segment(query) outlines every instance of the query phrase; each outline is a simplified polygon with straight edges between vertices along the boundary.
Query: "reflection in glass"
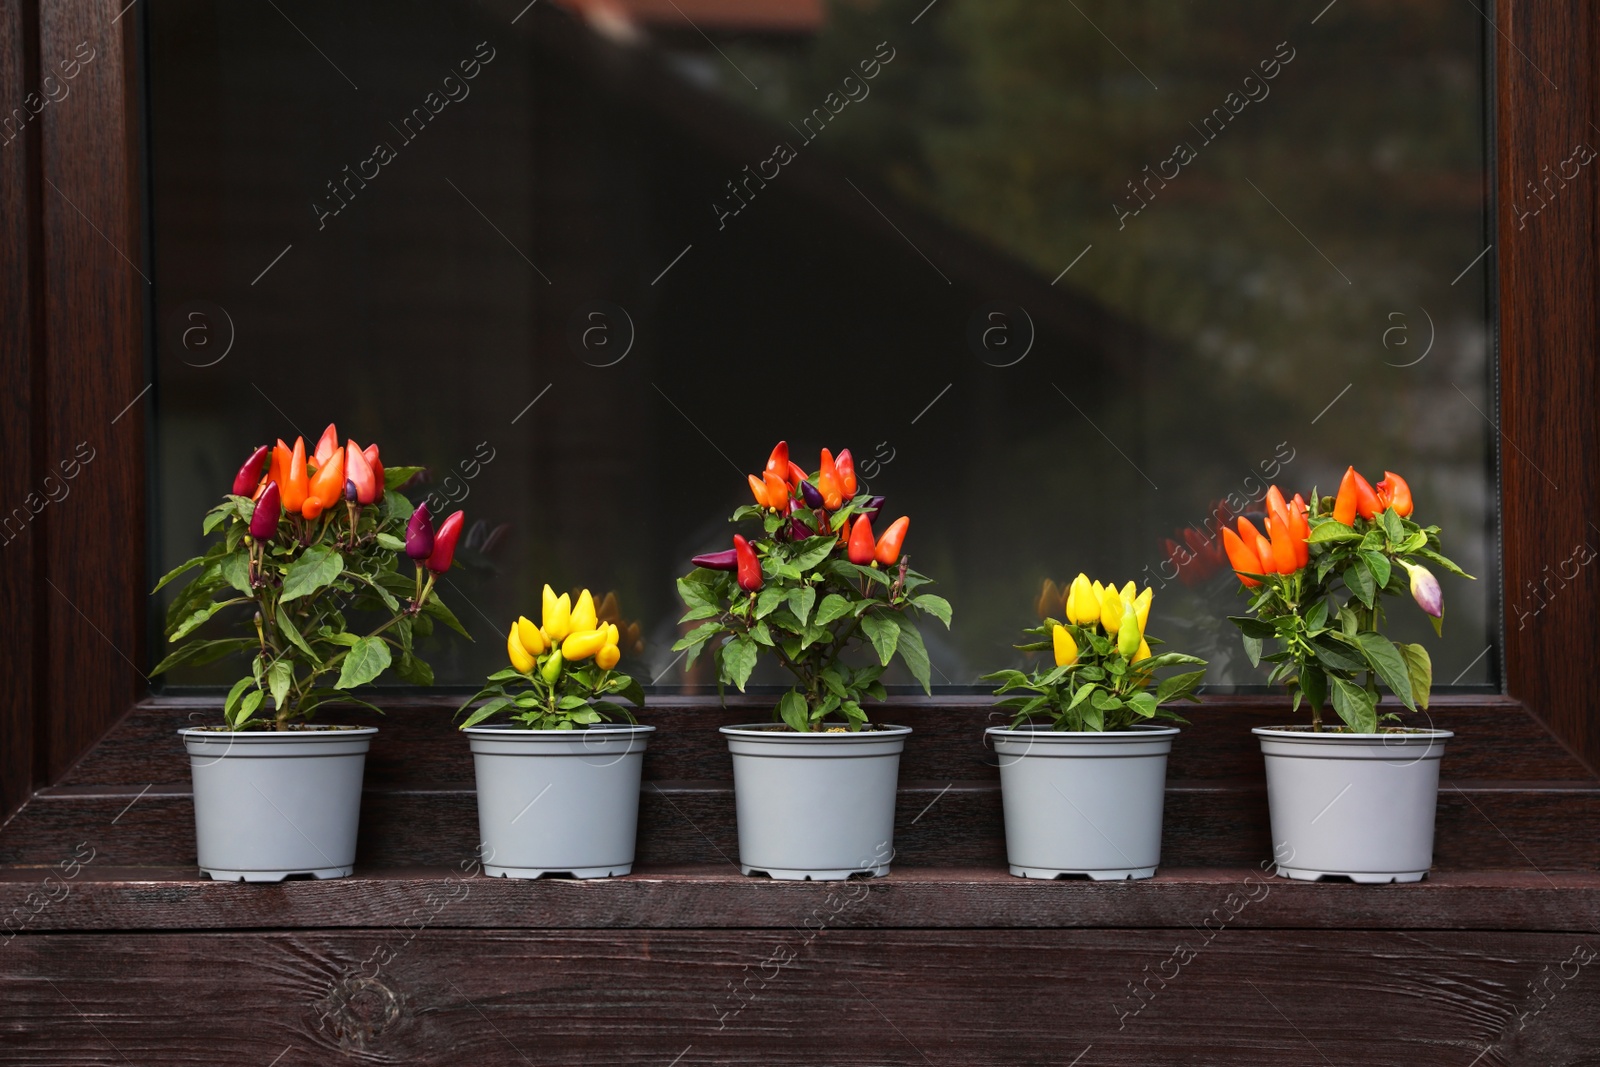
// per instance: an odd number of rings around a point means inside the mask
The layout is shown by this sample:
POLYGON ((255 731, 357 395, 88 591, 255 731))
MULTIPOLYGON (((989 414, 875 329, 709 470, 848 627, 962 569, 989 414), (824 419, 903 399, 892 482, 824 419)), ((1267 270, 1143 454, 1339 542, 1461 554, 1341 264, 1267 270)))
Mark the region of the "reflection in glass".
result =
POLYGON ((1495 482, 1487 205, 1484 23, 1469 4, 1338 5, 1313 22, 1259 1, 1198 10, 1183 3, 1043 5, 1018 1, 570 0, 555 4, 393 3, 242 5, 176 0, 147 11, 158 412, 156 573, 196 549, 199 517, 255 443, 340 428, 430 472, 408 495, 467 510, 473 531, 444 592, 479 640, 428 650, 441 683, 472 684, 501 663, 504 623, 537 607, 540 586, 606 588, 638 635, 631 671, 666 687, 708 681, 674 663, 677 576, 694 553, 727 546, 729 515, 780 435, 810 468, 820 447, 851 447, 891 514, 914 516, 907 551, 956 606, 955 630, 929 636, 936 682, 960 687, 1008 661, 1047 579, 1063 584, 1079 571, 1157 587, 1155 633, 1212 660, 1216 684, 1257 683, 1224 616, 1241 608, 1234 580, 1201 549, 1217 502, 1253 508, 1267 485, 1331 492, 1345 466, 1402 472, 1476 583, 1447 579, 1444 641, 1401 604, 1395 637, 1429 643, 1439 684, 1493 684, 1495 482))

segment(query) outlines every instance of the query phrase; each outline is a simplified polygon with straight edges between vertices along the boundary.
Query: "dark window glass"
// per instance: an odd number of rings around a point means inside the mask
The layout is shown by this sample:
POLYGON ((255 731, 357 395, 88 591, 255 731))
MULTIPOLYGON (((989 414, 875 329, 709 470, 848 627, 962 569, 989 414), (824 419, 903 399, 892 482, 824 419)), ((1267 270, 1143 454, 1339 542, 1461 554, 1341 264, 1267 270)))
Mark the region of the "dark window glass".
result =
MULTIPOLYGON (((1216 684, 1258 683, 1225 616, 1243 607, 1230 573, 1203 554, 1178 569, 1169 545, 1202 542, 1217 501, 1256 507, 1267 484, 1331 493, 1345 467, 1400 471, 1475 583, 1444 577, 1448 624, 1437 642, 1409 603, 1391 605, 1395 632, 1432 648, 1438 684, 1485 686, 1497 681, 1492 277, 1485 23, 1470 3, 1336 4, 1311 17, 1268 2, 1039 4, 1020 0, 590 0, 235 4, 166 0, 146 11, 155 295, 157 574, 198 548, 200 518, 253 445, 338 423, 342 433, 430 471, 409 496, 467 509, 472 533, 444 589, 477 643, 437 639, 430 655, 441 683, 470 684, 502 664, 504 628, 519 612, 536 616, 541 585, 612 591, 641 634, 632 669, 663 686, 705 684, 675 664, 676 577, 691 554, 728 545, 728 516, 779 436, 812 468, 819 446, 850 446, 890 516, 913 516, 906 549, 956 606, 955 630, 929 634, 936 682, 959 687, 1008 662, 1046 581, 1090 576, 1157 586, 1152 632, 1212 660, 1216 684)), ((214 684, 232 670, 214 666, 173 680, 214 684)))

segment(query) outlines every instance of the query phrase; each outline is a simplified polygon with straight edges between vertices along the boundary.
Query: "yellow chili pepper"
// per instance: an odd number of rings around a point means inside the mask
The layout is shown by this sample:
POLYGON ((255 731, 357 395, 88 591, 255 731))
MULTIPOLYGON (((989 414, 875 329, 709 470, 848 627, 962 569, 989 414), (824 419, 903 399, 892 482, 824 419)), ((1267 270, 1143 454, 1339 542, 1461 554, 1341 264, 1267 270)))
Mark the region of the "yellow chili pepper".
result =
POLYGON ((1099 621, 1101 612, 1099 598, 1086 575, 1081 572, 1072 582, 1067 593, 1066 610, 1068 621, 1081 626, 1091 626, 1099 621))
POLYGON ((535 657, 526 650, 519 637, 519 623, 513 623, 510 629, 507 640, 507 651, 513 668, 520 673, 526 674, 531 671, 535 663, 535 657))
POLYGON ((1079 653, 1077 646, 1070 633, 1064 626, 1056 625, 1052 632, 1055 662, 1058 668, 1068 666, 1077 661, 1079 653))
POLYGON ((1124 601, 1131 603, 1135 600, 1137 593, 1136 587, 1134 582, 1128 581, 1119 592, 1124 601))
POLYGON ((1153 596, 1153 590, 1147 586, 1134 600, 1132 606, 1136 616, 1140 633, 1144 633, 1153 596))
POLYGON ((1137 652, 1132 661, 1134 664, 1151 657, 1151 652, 1147 642, 1141 637, 1137 652))
POLYGON ((1118 650, 1124 659, 1132 660, 1137 653, 1143 641, 1139 628, 1137 617, 1133 611, 1125 611, 1122 615, 1117 640, 1118 650))
POLYGON ((620 650, 616 644, 606 644, 595 655, 596 664, 603 670, 610 670, 616 666, 620 659, 620 650))
POLYGON ((1124 602, 1117 590, 1113 587, 1107 586, 1100 591, 1100 621, 1108 636, 1118 634, 1124 613, 1124 602))
POLYGON ((590 591, 584 588, 570 611, 570 632, 593 630, 599 627, 596 609, 590 591))
POLYGON ((531 655, 535 656, 542 655, 549 646, 549 642, 539 628, 524 616, 519 616, 517 623, 517 632, 522 647, 531 655))
POLYGON ((561 650, 564 659, 568 661, 580 661, 594 656, 606 643, 607 630, 588 630, 569 633, 562 643, 561 650))
POLYGON ((543 602, 542 629, 552 643, 562 641, 571 631, 571 618, 570 599, 567 593, 557 598, 547 583, 543 590, 543 602))

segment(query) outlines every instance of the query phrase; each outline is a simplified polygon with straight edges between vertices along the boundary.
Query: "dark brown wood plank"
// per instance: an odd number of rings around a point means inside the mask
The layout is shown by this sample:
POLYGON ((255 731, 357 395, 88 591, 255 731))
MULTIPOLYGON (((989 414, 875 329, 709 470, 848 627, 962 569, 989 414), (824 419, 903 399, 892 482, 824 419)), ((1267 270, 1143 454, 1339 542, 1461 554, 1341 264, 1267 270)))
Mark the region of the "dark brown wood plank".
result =
POLYGON ((28 798, 34 778, 35 583, 34 560, 42 545, 32 526, 35 510, 43 510, 49 498, 35 479, 34 462, 36 341, 35 319, 39 295, 34 273, 39 234, 38 134, 32 108, 46 106, 37 91, 36 26, 30 4, 12 3, 0 8, 0 96, 7 110, 0 120, 0 289, 0 447, 0 547, 6 580, 0 583, 0 631, 8 635, 6 669, 0 673, 0 821, 13 812, 28 798))
POLYGON ((41 368, 48 423, 42 436, 41 469, 74 460, 82 464, 69 498, 41 513, 35 533, 45 545, 39 591, 47 621, 39 638, 47 645, 41 689, 49 694, 50 710, 40 721, 48 780, 58 777, 148 688, 144 675, 145 420, 140 396, 145 387, 142 311, 147 285, 141 245, 135 115, 138 91, 129 65, 134 20, 117 18, 124 5, 112 0, 63 0, 40 5, 40 62, 87 57, 72 80, 71 96, 41 112, 41 149, 45 357, 41 368))
POLYGON ((1591 166, 1535 199, 1530 193, 1582 144, 1595 146, 1597 11, 1594 0, 1560 0, 1547 5, 1500 5, 1496 47, 1499 211, 1494 229, 1499 269, 1500 359, 1500 469, 1503 513, 1505 650, 1509 693, 1528 704, 1592 768, 1600 768, 1600 726, 1586 668, 1600 659, 1600 633, 1591 620, 1600 580, 1592 563, 1600 549, 1600 419, 1596 419, 1600 382, 1596 375, 1597 217, 1600 183, 1591 166))
POLYGON ((403 1064, 918 1064, 1342 1064, 1462 1067, 1467 1064, 1594 1064, 1592 1036, 1600 1020, 1594 965, 1577 965, 1594 948, 1574 934, 1357 932, 1167 931, 987 931, 980 937, 936 931, 860 931, 826 927, 820 931, 522 932, 389 931, 296 934, 48 935, 13 941, 0 987, 0 1038, 15 1065, 278 1063, 281 1067, 348 1060, 403 1064))
MULTIPOLYGON (((1435 863, 1438 868, 1477 869, 1593 870, 1600 865, 1600 789, 1578 783, 1447 782, 1442 785, 1436 826, 1435 863)), ((8 824, 0 841, 0 864, 51 864, 87 840, 109 864, 164 866, 194 862, 193 810, 187 782, 45 790, 8 824)), ((902 781, 896 816, 896 867, 1001 867, 1006 862, 999 785, 989 782, 902 781)), ((1271 854, 1265 788, 1259 781, 1172 781, 1166 800, 1163 859, 1169 867, 1250 865, 1271 854)), ((469 788, 368 792, 364 793, 357 861, 368 866, 453 865, 471 856, 478 839, 476 796, 469 788)), ((650 864, 732 864, 738 853, 734 801, 728 782, 648 783, 641 794, 638 860, 650 864)))
POLYGON ((845 883, 778 882, 741 876, 728 867, 641 867, 625 878, 584 881, 549 879, 531 882, 475 876, 461 866, 364 872, 348 879, 257 886, 199 880, 192 868, 105 867, 96 855, 81 867, 0 868, 0 917, 12 915, 12 928, 26 935, 65 931, 368 928, 372 927, 557 929, 802 928, 819 916, 831 927, 918 929, 1187 929, 1209 923, 1233 929, 1517 930, 1582 933, 1600 929, 1600 873, 1442 870, 1420 884, 1382 886, 1306 883, 1272 877, 1259 866, 1227 869, 1164 868, 1156 879, 1125 883, 1047 882, 1012 877, 1002 869, 898 868, 883 879, 845 883))

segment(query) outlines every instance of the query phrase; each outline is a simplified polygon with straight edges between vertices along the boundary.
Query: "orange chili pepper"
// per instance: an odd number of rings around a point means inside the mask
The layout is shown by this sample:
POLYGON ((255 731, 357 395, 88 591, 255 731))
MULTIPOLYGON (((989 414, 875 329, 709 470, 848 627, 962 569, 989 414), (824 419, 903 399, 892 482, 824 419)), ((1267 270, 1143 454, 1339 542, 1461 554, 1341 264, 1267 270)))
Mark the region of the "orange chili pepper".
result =
POLYGON ((1401 517, 1409 517, 1414 509, 1412 494, 1408 484, 1401 476, 1386 470, 1384 479, 1377 483, 1375 489, 1381 508, 1393 507, 1394 511, 1401 517))
POLYGON ((746 475, 753 496, 757 505, 763 508, 771 507, 765 482, 753 475, 746 475))
POLYGON ((338 440, 338 433, 334 423, 330 423, 325 429, 316 446, 313 455, 314 466, 319 469, 325 465, 328 460, 339 447, 338 440))
MULTIPOLYGON (((341 449, 330 454, 310 481, 307 500, 316 500, 319 512, 332 507, 343 497, 345 482, 345 451, 341 449)), ((302 506, 302 515, 308 518, 315 517, 307 514, 302 506)))
POLYGON ((1263 574, 1267 573, 1255 551, 1231 529, 1225 527, 1222 532, 1224 548, 1230 563, 1242 583, 1247 587, 1255 588, 1261 584, 1259 580, 1246 575, 1251 574, 1263 574))
POLYGON ((1356 482, 1359 476, 1351 465, 1342 478, 1333 510, 1333 518, 1345 526, 1352 526, 1358 509, 1358 491, 1356 482))
POLYGON ((1285 499, 1277 486, 1273 485, 1269 489, 1266 495, 1267 512, 1269 517, 1276 517, 1287 529, 1288 523, 1288 509, 1285 499))
POLYGON ((788 482, 770 466, 764 473, 764 486, 768 500, 768 506, 782 514, 787 513, 790 498, 788 482))
POLYGON ((827 449, 821 449, 820 472, 815 486, 823 495, 825 508, 830 511, 836 510, 842 506, 844 497, 842 483, 831 452, 827 449))
POLYGON ((1274 516, 1268 518, 1267 523, 1270 534, 1270 544, 1276 573, 1290 574, 1298 569, 1297 555, 1291 535, 1285 524, 1274 516))
POLYGON ((909 517, 903 516, 891 524, 876 544, 875 557, 878 563, 888 566, 898 562, 903 544, 909 525, 909 517))
POLYGON ((1294 545, 1296 564, 1297 568, 1307 566, 1309 559, 1309 547, 1308 540, 1310 532, 1309 523, 1304 509, 1291 506, 1288 530, 1294 545))
POLYGON ((281 500, 284 510, 291 514, 300 513, 309 492, 309 484, 304 439, 298 436, 286 464, 281 484, 281 500))
POLYGON ((1376 517, 1383 509, 1372 486, 1359 472, 1355 472, 1355 484, 1357 496, 1357 512, 1364 518, 1370 520, 1376 517))

